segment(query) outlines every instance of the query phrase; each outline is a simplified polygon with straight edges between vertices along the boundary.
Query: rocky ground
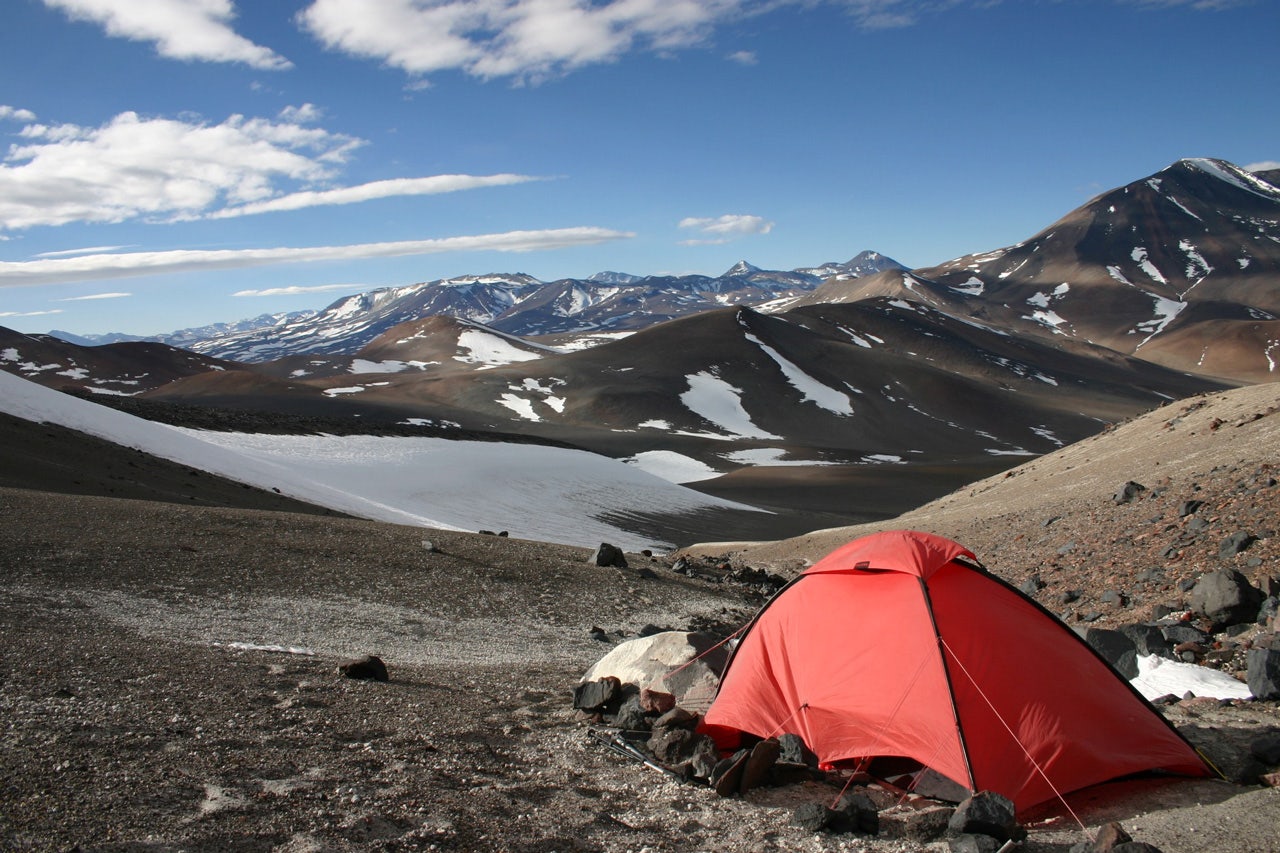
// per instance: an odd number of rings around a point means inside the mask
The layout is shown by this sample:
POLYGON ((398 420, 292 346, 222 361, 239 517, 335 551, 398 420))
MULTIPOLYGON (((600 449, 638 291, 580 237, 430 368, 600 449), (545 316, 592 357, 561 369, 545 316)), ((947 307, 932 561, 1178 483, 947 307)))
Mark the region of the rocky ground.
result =
MULTIPOLYGON (((568 701, 574 682, 610 647, 591 633, 635 634, 647 626, 724 628, 748 617, 758 602, 748 588, 671 574, 664 559, 630 555, 630 570, 595 568, 582 549, 280 511, 276 507, 229 508, 38 491, 10 477, 0 489, 0 722, 0 846, 20 850, 146 850, 873 851, 946 850, 944 842, 807 834, 790 823, 797 804, 833 799, 837 790, 818 783, 756 790, 730 800, 620 759, 595 741, 568 701), (390 682, 362 682, 339 677, 339 662, 370 652, 386 660, 390 682)), ((931 530, 968 544, 992 570, 1019 584, 1039 575, 1038 599, 1073 624, 1109 625, 1146 618, 1153 606, 1183 604, 1181 582, 1230 564, 1257 581, 1277 572, 1280 490, 1272 481, 1280 452, 1280 385, 1185 402, 951 495, 895 523, 829 532, 779 543, 711 545, 689 551, 700 559, 791 572, 860 532, 897 525, 931 530), (1243 553, 1219 556, 1221 540, 1242 529, 1258 538, 1243 553), (1117 505, 1111 496, 1130 479, 1147 487, 1135 500, 1117 505), (1204 501, 1195 513, 1179 514, 1189 499, 1204 501)), ((1074 812, 1089 828, 1117 819, 1137 838, 1166 851, 1271 851, 1280 846, 1280 789, 1222 781, 1138 780, 1108 784, 1067 798, 1074 812)), ((1226 704, 1196 699, 1162 711, 1218 764, 1240 768, 1254 737, 1280 730, 1277 702, 1226 704)), ((1064 851, 1086 837, 1066 810, 1056 806, 1025 817, 1028 851, 1064 851)))

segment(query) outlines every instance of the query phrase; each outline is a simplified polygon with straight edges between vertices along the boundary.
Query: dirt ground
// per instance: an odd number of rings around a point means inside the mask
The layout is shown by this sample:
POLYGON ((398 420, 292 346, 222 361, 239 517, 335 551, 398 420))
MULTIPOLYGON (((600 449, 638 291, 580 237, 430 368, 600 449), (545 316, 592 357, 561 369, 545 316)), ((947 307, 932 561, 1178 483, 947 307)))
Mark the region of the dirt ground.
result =
MULTIPOLYGON (((799 803, 835 799, 836 789, 815 782, 727 798, 623 761, 603 748, 570 707, 570 691, 582 673, 610 648, 590 631, 634 633, 645 627, 737 626, 756 606, 741 588, 674 575, 661 560, 631 555, 631 570, 594 568, 583 549, 255 508, 221 508, 0 487, 0 848, 16 850, 151 851, 253 850, 666 851, 944 851, 946 842, 807 834, 790 823, 799 803), (338 677, 339 662, 371 652, 387 661, 390 682, 359 682, 338 677)), ((1049 579, 1042 601, 1068 586, 1124 585, 1131 600, 1097 624, 1141 617, 1151 603, 1177 597, 1177 579, 1216 565, 1217 531, 1246 524, 1261 538, 1234 562, 1256 577, 1276 570, 1278 492, 1263 466, 1280 459, 1273 395, 1170 405, 1159 423, 1111 431, 1129 446, 1115 451, 1104 436, 1055 462, 1047 458, 944 499, 924 521, 970 546, 994 569, 1018 582, 1035 568, 1049 579), (1194 483, 1214 507, 1214 532, 1187 539, 1171 503, 1194 483), (1110 493, 1128 478, 1156 487, 1156 470, 1169 480, 1164 493, 1127 506, 1109 503, 1110 493), (1127 576, 1173 543, 1183 554, 1163 559, 1164 577, 1147 588, 1127 576), (1171 442, 1158 454, 1145 446, 1164 432, 1171 442), (1058 536, 1070 537, 1078 547, 1061 555, 1058 536)), ((1260 853, 1280 848, 1280 790, 1216 780, 1144 780, 1115 782, 1069 796, 1066 802, 1025 816, 1030 853, 1064 853, 1094 827, 1118 819, 1134 837, 1166 851, 1260 853)), ((1163 713, 1218 764, 1236 766, 1252 737, 1280 730, 1277 702, 1192 702, 1170 706, 1163 713)), ((756 547, 760 565, 800 565, 808 557, 795 542, 756 547)), ((750 563, 752 548, 721 545, 703 551, 750 563)))

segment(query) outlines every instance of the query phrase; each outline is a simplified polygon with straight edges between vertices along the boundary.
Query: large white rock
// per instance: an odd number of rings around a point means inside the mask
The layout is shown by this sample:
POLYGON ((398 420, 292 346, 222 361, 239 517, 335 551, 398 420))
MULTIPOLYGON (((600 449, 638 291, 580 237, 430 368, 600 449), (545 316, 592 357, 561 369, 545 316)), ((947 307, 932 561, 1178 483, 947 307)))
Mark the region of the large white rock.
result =
POLYGON ((586 672, 582 679, 583 683, 614 675, 624 684, 634 684, 643 689, 659 690, 673 694, 679 706, 702 714, 709 707, 717 692, 721 675, 728 658, 728 644, 715 647, 717 639, 705 633, 673 632, 658 633, 619 644, 586 672))

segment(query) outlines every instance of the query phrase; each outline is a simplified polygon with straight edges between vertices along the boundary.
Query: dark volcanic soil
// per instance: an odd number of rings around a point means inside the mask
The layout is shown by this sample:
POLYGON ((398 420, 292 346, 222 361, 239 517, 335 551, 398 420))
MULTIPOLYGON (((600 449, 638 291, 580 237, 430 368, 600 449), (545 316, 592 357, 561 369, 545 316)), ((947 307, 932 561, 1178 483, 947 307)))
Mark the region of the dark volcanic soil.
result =
MULTIPOLYGON (((636 554, 628 571, 590 567, 583 549, 289 512, 198 506, 243 496, 205 494, 171 503, 43 492, 5 460, 8 488, 0 488, 0 721, 0 846, 6 849, 134 851, 206 850, 799 851, 946 851, 946 844, 805 834, 789 823, 796 804, 833 799, 835 790, 813 783, 726 799, 619 760, 598 745, 569 708, 570 687, 609 646, 589 638, 592 626, 632 634, 648 624, 675 627, 737 625, 755 608, 741 588, 681 577, 636 554), (390 683, 354 682, 337 677, 339 661, 369 652, 388 662, 390 683)), ((1223 564, 1215 550, 1221 536, 1245 526, 1260 539, 1230 561, 1255 577, 1275 572, 1280 489, 1267 482, 1280 455, 1280 386, 1171 405, 1164 411, 951 495, 893 525, 935 530, 967 544, 996 572, 1018 582, 1036 571, 1046 580, 1042 601, 1070 587, 1088 591, 1067 619, 1101 609, 1093 593, 1115 586, 1131 598, 1095 623, 1141 618, 1150 604, 1178 597, 1176 581, 1223 564), (1175 506, 1189 492, 1202 499, 1211 530, 1189 537, 1175 506), (1141 501, 1117 506, 1109 496, 1129 478, 1149 487, 1141 501), (1158 568, 1164 576, 1145 587, 1136 572, 1158 568)), ((1218 781, 1114 782, 1067 798, 1086 825, 1119 819, 1136 838, 1166 851, 1274 851, 1280 816, 1280 790, 1218 781)), ((1165 709, 1170 720, 1223 767, 1238 767, 1250 737, 1280 728, 1276 702, 1220 704, 1193 700, 1165 709)), ((767 545, 706 546, 699 552, 789 570, 868 527, 767 545)), ((1030 853, 1062 853, 1085 837, 1061 808, 1030 816, 1030 853)), ((81 476, 103 476, 87 453, 81 476)))

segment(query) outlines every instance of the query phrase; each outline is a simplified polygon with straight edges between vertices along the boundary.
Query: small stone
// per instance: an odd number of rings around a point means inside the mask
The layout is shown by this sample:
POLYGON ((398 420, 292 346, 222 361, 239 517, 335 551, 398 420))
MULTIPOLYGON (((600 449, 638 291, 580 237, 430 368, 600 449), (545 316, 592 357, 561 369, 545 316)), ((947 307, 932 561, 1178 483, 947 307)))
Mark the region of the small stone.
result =
POLYGON ((599 567, 605 567, 628 568, 628 565, 623 551, 610 543, 601 543, 589 559, 590 563, 599 567))
POLYGON ((368 655, 363 658, 344 661, 338 665, 339 672, 346 678, 361 680, 372 680, 384 682, 389 681, 388 671, 384 662, 378 657, 374 655, 368 655))
POLYGON ((1147 490, 1145 486, 1134 481, 1127 481, 1113 496, 1113 501, 1116 505, 1129 503, 1140 494, 1147 490))
POLYGON ((649 714, 664 714, 674 708, 676 704, 675 696, 670 693, 649 688, 643 688, 639 695, 639 702, 642 709, 649 714))

